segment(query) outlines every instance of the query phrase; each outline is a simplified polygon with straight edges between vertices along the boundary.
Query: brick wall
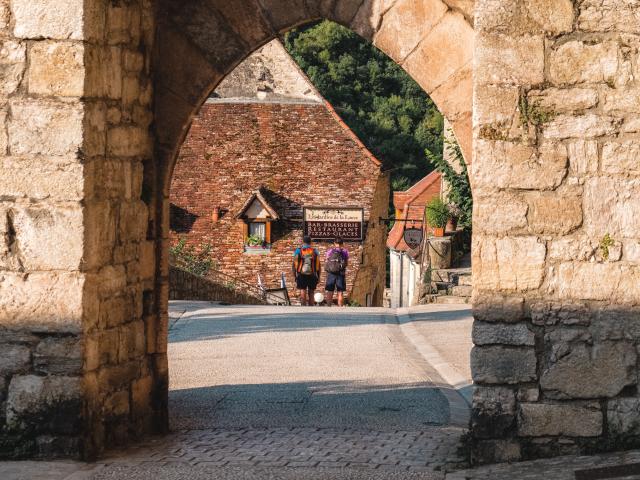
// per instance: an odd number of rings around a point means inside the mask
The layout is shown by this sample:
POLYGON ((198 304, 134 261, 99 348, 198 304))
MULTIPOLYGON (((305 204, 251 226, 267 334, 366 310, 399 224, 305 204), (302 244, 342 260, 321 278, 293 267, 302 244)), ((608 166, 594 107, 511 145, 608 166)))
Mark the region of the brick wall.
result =
MULTIPOLYGON (((367 295, 384 289, 384 226, 378 223, 378 217, 385 216, 388 202, 388 178, 381 173, 379 164, 339 119, 328 105, 319 102, 290 104, 262 103, 206 103, 195 120, 184 143, 175 169, 171 190, 173 242, 184 235, 191 244, 209 243, 218 268, 224 273, 255 284, 259 273, 269 286, 277 286, 284 271, 293 299, 294 280, 291 271, 291 260, 294 249, 299 245, 302 233, 302 206, 350 206, 363 207, 365 211, 367 242, 347 244, 352 259, 348 274, 349 291, 357 284, 352 297, 363 305, 367 295), (272 250, 266 255, 244 254, 242 222, 234 218, 253 191, 261 187, 270 204, 281 218, 272 225, 272 250), (219 207, 223 213, 217 223, 212 220, 214 207, 219 207), (368 268, 358 275, 363 253, 368 268), (379 237, 380 241, 368 241, 379 237)), ((328 244, 319 242, 318 247, 323 255, 328 244)))

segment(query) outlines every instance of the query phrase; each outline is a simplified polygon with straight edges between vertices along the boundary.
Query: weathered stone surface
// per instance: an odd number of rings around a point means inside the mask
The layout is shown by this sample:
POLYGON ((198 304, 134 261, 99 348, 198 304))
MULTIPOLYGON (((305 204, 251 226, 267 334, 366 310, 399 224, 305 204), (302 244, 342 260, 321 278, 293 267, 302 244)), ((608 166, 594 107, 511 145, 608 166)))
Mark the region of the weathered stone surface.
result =
POLYGON ((582 343, 571 346, 568 354, 544 366, 540 382, 541 387, 547 398, 572 399, 610 398, 618 395, 623 388, 637 383, 637 376, 635 370, 637 356, 634 346, 629 343, 617 343, 608 342, 597 344, 591 347, 582 343))
POLYGON ((107 152, 112 155, 117 156, 151 156, 151 139, 149 133, 144 129, 137 127, 126 127, 116 127, 109 129, 107 139, 107 152))
POLYGON ((511 125, 517 110, 519 98, 519 93, 518 88, 511 86, 482 85, 477 87, 474 94, 476 98, 482 98, 483 102, 476 102, 473 111, 474 122, 478 125, 492 124, 511 125))
POLYGON ((594 173, 598 170, 599 156, 597 140, 582 140, 578 139, 569 143, 568 148, 570 171, 571 174, 581 176, 594 173))
POLYGON ((2 344, 0 347, 2 351, 2 355, 0 357, 0 377, 10 376, 17 373, 24 373, 29 369, 31 362, 31 353, 29 347, 21 345, 10 345, 2 344))
POLYGON ((483 85, 501 83, 512 83, 518 85, 534 85, 544 82, 544 41, 542 36, 523 35, 516 38, 504 35, 479 34, 476 40, 475 57, 476 66, 475 75, 476 85, 483 85))
POLYGON ((476 27, 482 31, 493 31, 516 34, 545 32, 556 34, 571 31, 574 17, 573 3, 569 0, 526 0, 521 2, 517 0, 481 0, 476 2, 479 10, 484 13, 476 20, 476 27))
POLYGON ((406 57, 418 44, 423 37, 440 21, 447 11, 447 6, 439 0, 417 4, 412 0, 400 0, 394 4, 390 10, 384 15, 382 23, 374 39, 374 44, 396 61, 402 62, 406 57))
POLYGON ((510 348, 499 346, 476 347, 471 352, 471 369, 474 382, 481 384, 515 384, 533 381, 537 379, 536 368, 537 362, 534 349, 529 347, 515 348, 510 348))
POLYGON ((45 199, 71 201, 82 199, 84 183, 83 176, 84 168, 75 158, 53 157, 5 157, 0 159, 0 189, 4 196, 41 200, 45 199))
POLYGON ((625 241, 623 249, 624 253, 624 259, 629 262, 636 264, 640 264, 640 241, 634 240, 625 241))
POLYGON ((593 44, 577 40, 573 40, 565 43, 550 53, 550 64, 549 77, 552 82, 559 85, 565 84, 613 82, 618 69, 618 46, 616 42, 606 42, 593 44))
POLYGON ((64 208, 39 207, 17 208, 12 212, 13 224, 16 234, 16 254, 20 259, 21 265, 30 270, 74 270, 79 268, 83 254, 83 216, 81 207, 78 205, 74 207, 64 208))
POLYGON ((479 386, 475 388, 473 396, 472 427, 475 433, 478 438, 499 438, 515 424, 516 402, 514 390, 504 387, 493 387, 479 386))
POLYGON ((581 225, 583 220, 582 209, 582 198, 579 192, 569 192, 562 194, 558 191, 554 192, 545 192, 529 195, 527 199, 529 204, 527 217, 528 225, 534 233, 545 234, 560 234, 564 235, 573 231, 581 225))
POLYGON ((535 345, 535 334, 528 328, 526 323, 511 324, 491 323, 477 321, 473 323, 472 337, 473 343, 480 346, 500 344, 518 346, 531 346, 535 345))
POLYGON ((640 141, 634 140, 619 142, 608 142, 603 145, 602 152, 602 170, 607 173, 619 174, 640 175, 640 141))
POLYGON ((620 32, 637 33, 640 28, 640 19, 637 12, 637 3, 633 0, 584 0, 580 6, 580 15, 578 19, 579 28, 586 31, 605 32, 615 31, 620 32))
POLYGON ((13 15, 15 19, 14 33, 17 38, 24 38, 83 39, 84 28, 83 15, 85 11, 83 0, 12 0, 11 3, 13 15))
POLYGON ((473 165, 473 176, 476 188, 499 188, 526 189, 540 190, 553 189, 560 185, 567 172, 567 148, 560 144, 543 145, 539 151, 525 144, 500 141, 478 140, 476 144, 476 154, 479 158, 473 165))
POLYGON ((594 114, 579 115, 581 116, 565 115, 561 115, 555 118, 544 126, 544 137, 551 139, 582 138, 589 138, 615 134, 621 122, 613 117, 594 114))
POLYGON ((594 437, 602 434, 603 422, 603 416, 598 404, 580 405, 563 404, 559 405, 534 403, 535 404, 525 403, 520 405, 518 417, 518 434, 522 436, 553 436, 564 435, 574 437, 594 437))
POLYGON ((403 68, 412 74, 425 91, 430 93, 443 84, 460 69, 471 63, 473 56, 474 32, 461 14, 449 12, 444 17, 420 43, 418 47, 409 55, 403 64, 403 68), (447 44, 447 48, 442 47, 447 44), (451 41, 455 38, 455 42, 451 41))
POLYGON ((614 435, 640 435, 640 398, 617 398, 609 401, 607 405, 607 416, 609 431, 614 435))
POLYGON ((26 65, 26 49, 24 43, 6 39, 0 40, 0 94, 5 95, 9 95, 15 92, 22 81, 26 65))
POLYGON ((602 106, 603 112, 611 114, 626 114, 630 113, 635 114, 640 113, 640 89, 636 88, 623 88, 619 89, 615 88, 606 88, 601 90, 602 106))
POLYGON ((11 118, 8 125, 9 143, 10 152, 15 155, 28 154, 55 155, 75 155, 82 144, 82 106, 77 104, 56 103, 43 100, 29 100, 25 101, 15 101, 10 104, 11 118))
POLYGON ((77 332, 81 331, 83 288, 84 279, 82 275, 71 273, 32 273, 28 275, 3 273, 0 277, 0 322, 5 326, 13 328, 17 327, 34 331, 48 331, 77 332))
POLYGON ((84 85, 84 70, 83 61, 84 49, 81 44, 73 42, 37 42, 29 49, 29 57, 28 84, 30 93, 47 95, 70 96, 78 97, 83 95, 84 85))
POLYGON ((530 309, 531 320, 534 325, 554 325, 560 323, 564 325, 589 325, 592 317, 589 307, 585 304, 577 301, 569 302, 565 301, 561 302, 553 301, 540 301, 531 304, 530 309))
POLYGON ((598 94, 595 89, 581 88, 560 89, 558 88, 550 88, 543 90, 534 90, 529 93, 528 97, 530 104, 543 111, 555 114, 560 113, 585 110, 595 106, 598 101, 598 94))
POLYGON ((492 233, 496 234, 508 232, 524 228, 527 224, 527 214, 529 206, 520 196, 504 192, 497 193, 492 192, 486 195, 478 194, 474 203, 475 210, 474 217, 476 232, 492 233))
POLYGON ((487 294, 483 294, 476 297, 473 302, 473 314, 475 319, 479 321, 492 322, 518 322, 525 319, 524 304, 524 297, 520 296, 504 296, 487 294))
POLYGON ((548 260, 553 261, 587 261, 594 257, 594 254, 597 248, 597 242, 585 235, 581 234, 575 234, 570 236, 566 236, 552 240, 549 245, 548 250, 548 260))
POLYGON ((634 283, 640 280, 640 272, 636 268, 616 263, 604 263, 582 262, 580 263, 562 263, 559 268, 557 282, 557 287, 560 297, 565 299, 613 301, 633 302, 640 298, 640 286, 634 283), (595 278, 607 280, 600 282, 594 282, 595 278))
POLYGON ((574 13, 574 6, 572 0, 525 0, 524 3, 528 16, 540 29, 548 33, 555 35, 562 33, 569 32, 573 29, 574 13))
POLYGON ((43 377, 31 375, 25 376, 14 376, 9 385, 7 400, 6 424, 9 429, 18 429, 28 426, 35 427, 32 423, 34 418, 40 418, 46 423, 59 419, 68 417, 72 422, 67 428, 73 428, 73 422, 77 423, 80 415, 81 398, 82 392, 80 377, 51 376, 43 377))
POLYGON ((522 459, 522 453, 520 443, 516 440, 480 440, 474 446, 474 458, 476 462, 494 464, 492 463, 516 462, 522 459))
POLYGON ((585 228, 588 233, 599 240, 603 238, 607 232, 615 239, 621 237, 640 238, 640 224, 635 213, 640 207, 640 180, 631 180, 606 177, 589 178, 585 183, 584 198, 584 218, 585 228))
POLYGON ((525 291, 538 288, 541 284, 544 277, 544 269, 546 253, 546 246, 535 237, 513 237, 493 238, 476 235, 474 239, 474 286, 480 290, 525 291))
POLYGON ((53 337, 47 338, 38 344, 34 353, 34 369, 38 372, 54 375, 77 375, 81 373, 83 365, 83 352, 81 343, 79 338, 74 336, 61 338, 53 337))

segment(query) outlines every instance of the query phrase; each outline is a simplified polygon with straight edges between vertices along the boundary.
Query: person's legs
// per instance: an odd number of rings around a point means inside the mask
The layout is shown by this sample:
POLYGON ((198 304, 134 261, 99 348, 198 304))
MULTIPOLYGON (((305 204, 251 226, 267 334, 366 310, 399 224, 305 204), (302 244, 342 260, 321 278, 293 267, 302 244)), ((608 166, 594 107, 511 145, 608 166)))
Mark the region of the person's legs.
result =
POLYGON ((328 306, 333 306, 333 298, 335 287, 335 275, 332 273, 328 273, 327 276, 325 288, 326 295, 326 299, 328 306))
POLYGON ((315 306, 315 289, 311 288, 309 288, 308 295, 308 305, 311 306, 315 306))
POLYGON ((344 291, 346 291, 346 279, 345 275, 336 275, 336 287, 338 299, 338 306, 343 308, 344 304, 344 291))
POLYGON ((307 296, 307 291, 306 289, 302 289, 301 291, 300 289, 300 302, 302 306, 308 305, 306 304, 308 303, 307 296))

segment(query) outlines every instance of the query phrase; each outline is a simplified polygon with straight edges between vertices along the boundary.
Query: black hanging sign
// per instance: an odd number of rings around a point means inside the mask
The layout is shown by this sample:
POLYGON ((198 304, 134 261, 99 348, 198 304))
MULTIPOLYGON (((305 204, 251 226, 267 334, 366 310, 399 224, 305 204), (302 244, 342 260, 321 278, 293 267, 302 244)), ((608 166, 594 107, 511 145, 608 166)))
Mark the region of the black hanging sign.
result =
POLYGON ((404 235, 403 237, 405 242, 412 250, 417 248, 421 245, 423 238, 423 228, 406 228, 404 231, 404 235))

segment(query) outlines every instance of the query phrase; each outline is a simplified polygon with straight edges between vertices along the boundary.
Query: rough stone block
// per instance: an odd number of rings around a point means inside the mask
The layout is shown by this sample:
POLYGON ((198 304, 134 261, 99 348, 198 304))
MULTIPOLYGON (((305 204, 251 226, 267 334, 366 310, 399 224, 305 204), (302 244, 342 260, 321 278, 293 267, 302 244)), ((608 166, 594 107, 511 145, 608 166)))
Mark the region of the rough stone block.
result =
POLYGON ((535 237, 512 237, 494 238, 476 235, 474 239, 474 286, 481 291, 486 290, 524 291, 540 288, 544 276, 544 270, 546 254, 546 245, 535 237))
POLYGON ((103 405, 103 410, 107 418, 128 415, 130 410, 129 397, 129 391, 123 390, 124 391, 119 391, 107 396, 103 405))
POLYGON ((394 4, 388 12, 384 15, 382 23, 374 39, 374 44, 392 58, 400 62, 417 46, 419 42, 442 18, 448 9, 446 5, 438 0, 430 2, 416 2, 412 0, 400 0, 394 4))
POLYGON ((38 344, 34 353, 34 369, 40 373, 55 375, 77 375, 81 373, 83 365, 83 353, 81 341, 78 337, 54 337, 46 338, 38 344))
POLYGON ((607 173, 629 175, 640 175, 640 141, 636 140, 628 140, 621 142, 607 142, 603 145, 602 152, 601 167, 603 172, 607 173))
POLYGON ((603 112, 610 114, 636 114, 640 113, 640 89, 636 88, 605 88, 601 90, 602 106, 603 112))
POLYGON ((575 230, 581 226, 583 220, 581 192, 570 191, 560 193, 560 189, 555 192, 542 192, 528 195, 527 198, 529 205, 527 217, 528 225, 534 233, 543 234, 558 234, 565 235, 575 230))
POLYGON ((535 85, 544 82, 544 37, 539 35, 524 35, 514 38, 513 36, 481 34, 476 37, 475 56, 475 79, 476 85, 484 85, 502 83, 512 83, 516 85, 535 85))
POLYGON ((26 66, 26 48, 23 42, 17 42, 13 40, 5 39, 0 41, 0 94, 6 96, 15 92, 19 86, 23 79, 24 73, 26 66))
POLYGON ((568 144, 568 153, 569 157, 570 173, 574 175, 581 176, 595 173, 598 169, 599 158, 598 143, 596 140, 584 140, 578 139, 568 144))
MULTIPOLYGON (((608 232, 615 240, 622 237, 631 238, 640 238, 640 224, 635 213, 640 211, 640 179, 626 179, 607 177, 595 177, 586 179, 584 193, 584 227, 591 236, 600 240, 608 232)), ((607 160, 609 166, 612 160, 607 160)))
POLYGON ((491 31, 516 34, 545 32, 555 35, 572 30, 574 15, 572 0, 527 0, 523 1, 513 0, 480 0, 475 2, 478 13, 475 26, 480 31, 491 31))
POLYGON ((37 39, 41 38, 64 39, 83 39, 85 6, 84 0, 12 0, 12 10, 15 20, 14 33, 16 37, 37 39))
POLYGON ((122 80, 124 76, 122 70, 122 49, 117 46, 102 46, 90 45, 86 47, 85 56, 86 73, 85 86, 85 95, 93 97, 106 97, 112 99, 120 99, 122 95, 122 80))
POLYGON ((0 348, 2 354, 0 357, 0 377, 5 377, 26 372, 30 369, 31 363, 31 350, 28 346, 20 345, 2 344, 0 348))
POLYGON ((490 387, 480 386, 475 388, 473 396, 473 405, 471 425, 476 438, 498 438, 503 436, 515 423, 516 404, 514 391, 508 388, 502 387, 490 387))
POLYGON ((640 19, 637 13, 637 3, 633 0, 584 0, 580 6, 580 14, 578 20, 578 25, 581 30, 596 32, 614 32, 618 33, 623 32, 636 34, 640 29, 640 19))
POLYGON ((597 242, 583 234, 576 233, 572 235, 554 239, 549 243, 548 256, 548 260, 565 262, 572 261, 588 261, 594 257, 594 253, 597 248, 597 242))
POLYGON ((517 111, 519 98, 519 92, 518 87, 497 85, 477 85, 474 94, 475 99, 473 112, 474 122, 477 125, 491 125, 495 127, 499 125, 511 126, 517 111))
POLYGON ((148 131, 139 127, 125 126, 111 127, 108 132, 107 141, 107 154, 115 156, 123 156, 127 157, 134 156, 143 156, 150 157, 152 149, 150 135, 148 131))
POLYGON ((79 205, 74 207, 37 207, 17 208, 13 210, 12 218, 17 242, 17 250, 15 254, 19 256, 24 267, 30 270, 79 270, 83 255, 83 240, 84 226, 82 209, 79 205))
POLYGON ((557 85, 568 84, 613 82, 618 69, 618 46, 616 42, 610 41, 594 44, 572 39, 551 52, 550 59, 549 79, 557 85))
POLYGON ((568 353, 555 361, 549 361, 543 368, 540 384, 547 398, 572 399, 591 399, 617 396, 627 385, 633 385, 637 383, 636 366, 637 354, 632 344, 624 342, 608 342, 596 344, 592 347, 581 343, 571 345, 568 353))
POLYGON ((82 200, 83 195, 84 182, 83 175, 83 167, 76 158, 52 157, 5 157, 0 159, 0 190, 6 196, 37 200, 72 201, 82 200))
POLYGON ((527 227, 527 214, 529 207, 527 203, 522 199, 520 195, 504 192, 497 193, 491 192, 486 195, 476 192, 474 199, 474 217, 476 232, 499 234, 518 230, 527 227))
POLYGON ((617 262, 613 263, 609 262, 605 263, 582 262, 578 263, 561 263, 555 282, 560 296, 562 299, 614 301, 629 303, 637 302, 640 297, 640 284, 634 283, 640 281, 640 272, 636 267, 621 264, 617 262), (606 281, 594 282, 594 279, 606 279, 606 281))
POLYGON ((444 17, 420 43, 418 47, 408 56, 402 67, 412 74, 425 91, 430 93, 443 84, 458 71, 472 62, 473 56, 474 33, 471 27, 464 19, 462 14, 449 12, 444 17), (456 38, 456 42, 451 42, 451 38, 456 38))
POLYGON ((527 144, 500 141, 477 140, 473 170, 474 187, 485 188, 547 190, 554 189, 559 186, 566 175, 568 159, 566 147, 560 144, 543 144, 538 151, 527 144))
POLYGON ((545 125, 543 131, 544 137, 549 139, 586 138, 593 138, 616 133, 621 122, 617 119, 613 117, 594 114, 579 115, 581 116, 567 115, 562 115, 558 116, 545 125))
POLYGON ((531 404, 525 403, 520 405, 518 420, 518 434, 525 437, 550 436, 595 437, 602 434, 603 424, 603 416, 598 404, 563 404, 559 405, 535 403, 531 404))
POLYGON ((132 383, 131 396, 131 408, 132 412, 135 417, 142 417, 149 414, 150 408, 150 401, 152 397, 153 379, 150 375, 137 380, 132 383))
POLYGON ((612 435, 621 436, 640 435, 640 398, 617 398, 609 401, 607 405, 607 417, 609 430, 612 435))
POLYGON ((84 92, 84 49, 81 44, 73 42, 37 42, 32 45, 29 51, 28 88, 30 93, 68 97, 81 97, 84 92))
POLYGON ((525 319, 524 304, 524 297, 520 296, 509 296, 492 294, 483 294, 475 298, 473 304, 473 315, 476 320, 487 322, 518 322, 525 319))
POLYGON ((82 129, 83 117, 83 110, 82 105, 78 104, 57 103, 45 100, 17 100, 10 103, 11 118, 8 125, 9 143, 10 152, 14 155, 32 154, 49 155, 75 155, 82 145, 83 139, 82 129))
POLYGON ((595 89, 583 88, 571 88, 567 89, 550 88, 543 90, 534 90, 528 93, 528 97, 530 104, 535 106, 543 111, 556 114, 559 113, 579 111, 585 110, 594 107, 598 102, 598 94, 595 89))
POLYGON ((82 330, 82 311, 84 276, 76 273, 32 273, 28 275, 3 273, 0 277, 0 323, 11 328, 18 326, 22 329, 28 329, 35 332, 70 332, 75 333, 82 330))
POLYGON ((534 349, 528 347, 518 348, 497 346, 481 347, 473 347, 471 355, 471 369, 474 382, 482 384, 513 384, 530 382, 537 380, 536 368, 537 362, 534 349))
POLYGON ((6 407, 7 408, 6 425, 11 430, 18 430, 28 426, 42 429, 53 423, 61 428, 57 433, 64 433, 64 431, 75 431, 81 417, 81 399, 82 393, 81 378, 77 377, 55 376, 40 377, 40 376, 28 375, 24 376, 14 376, 9 385, 6 407), (34 425, 36 418, 41 423, 34 425), (66 422, 65 427, 61 425, 66 422))
POLYGON ((472 337, 473 343, 480 346, 500 344, 518 346, 531 346, 535 345, 535 335, 528 327, 526 323, 511 324, 491 323, 477 321, 473 323, 472 337))

